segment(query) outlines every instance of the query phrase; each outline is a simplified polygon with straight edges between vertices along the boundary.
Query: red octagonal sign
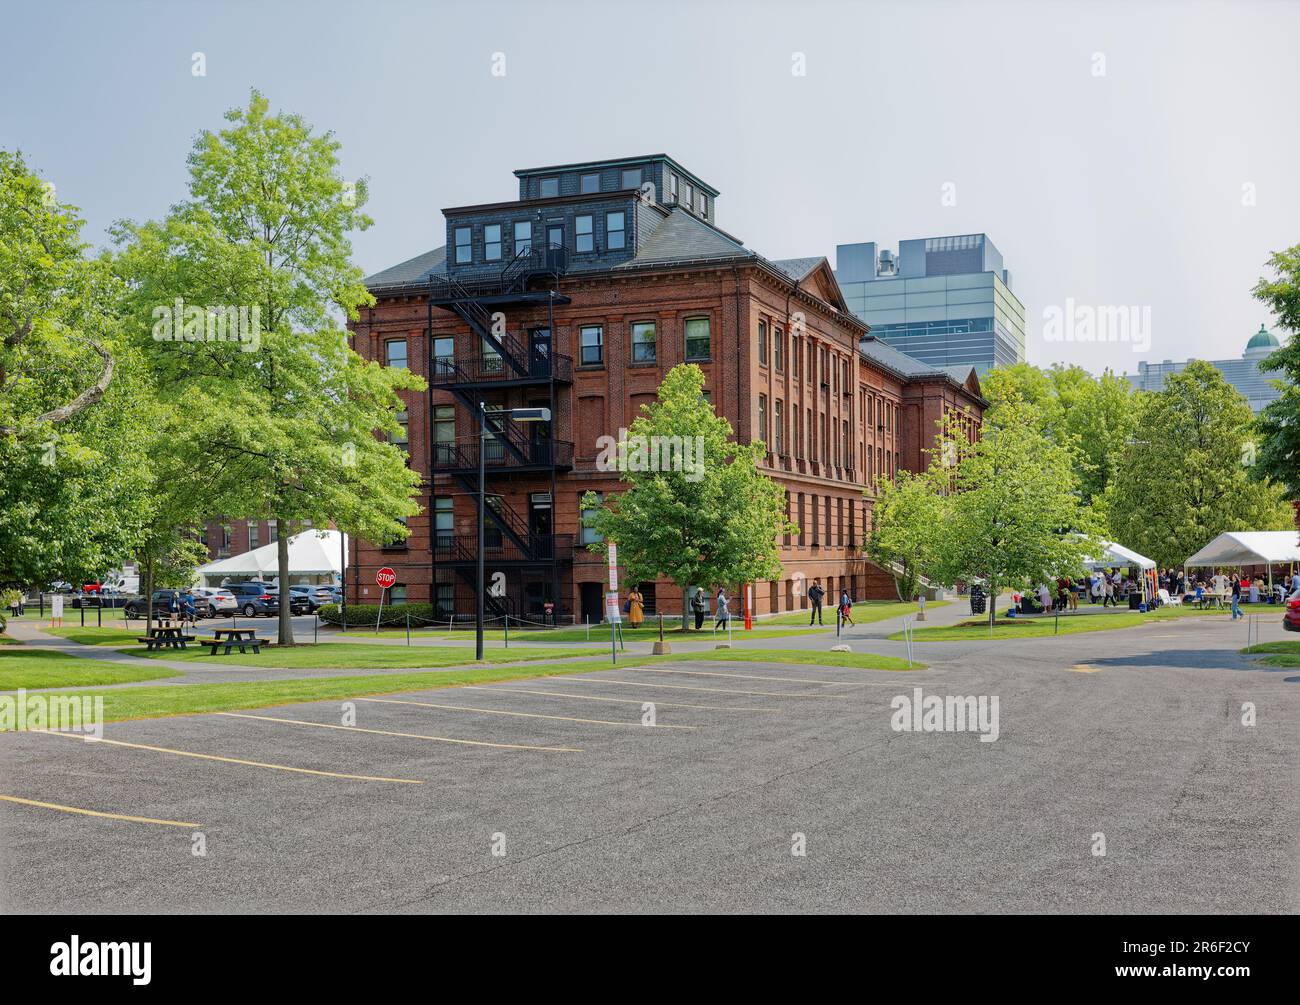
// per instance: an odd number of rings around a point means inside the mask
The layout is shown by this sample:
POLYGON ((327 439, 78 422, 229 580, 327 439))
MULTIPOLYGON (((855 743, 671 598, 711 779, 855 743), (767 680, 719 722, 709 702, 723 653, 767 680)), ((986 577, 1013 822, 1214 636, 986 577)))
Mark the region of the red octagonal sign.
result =
POLYGON ((396 575, 393 569, 387 567, 379 569, 376 575, 375 582, 381 588, 386 590, 392 587, 396 581, 396 575))

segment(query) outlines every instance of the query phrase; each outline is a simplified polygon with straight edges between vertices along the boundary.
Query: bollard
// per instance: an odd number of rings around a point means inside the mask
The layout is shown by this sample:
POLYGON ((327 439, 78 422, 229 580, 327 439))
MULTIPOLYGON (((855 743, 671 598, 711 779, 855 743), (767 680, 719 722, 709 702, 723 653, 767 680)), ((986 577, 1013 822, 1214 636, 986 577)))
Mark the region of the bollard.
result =
POLYGON ((410 624, 410 616, 409 611, 406 614, 406 643, 409 647, 411 645, 410 624))
POLYGON ((508 612, 504 616, 504 648, 508 649, 509 641, 509 625, 508 612))

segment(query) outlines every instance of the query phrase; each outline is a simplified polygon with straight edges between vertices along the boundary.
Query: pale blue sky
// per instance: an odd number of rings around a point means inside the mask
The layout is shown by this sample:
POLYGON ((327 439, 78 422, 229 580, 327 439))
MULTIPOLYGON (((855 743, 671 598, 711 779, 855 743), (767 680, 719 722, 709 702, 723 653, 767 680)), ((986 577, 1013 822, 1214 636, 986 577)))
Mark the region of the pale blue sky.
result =
POLYGON ((128 2, 47 0, 7 9, 0 75, 0 147, 19 147, 65 199, 82 207, 94 243, 115 218, 155 218, 184 195, 185 155, 199 129, 220 127, 222 110, 245 101, 250 86, 340 137, 346 172, 370 177, 375 227, 355 238, 356 260, 370 272, 441 244, 441 207, 516 197, 514 167, 664 151, 719 188, 718 224, 770 258, 834 254, 835 244, 987 231, 1003 253, 1028 313, 1028 358, 1134 371, 1138 358, 1235 357, 1268 314, 1248 294, 1270 251, 1300 242, 1299 146, 1293 105, 1300 88, 1300 3, 1027 3, 603 2, 128 2), (1152 349, 1043 341, 1043 310, 1070 298, 1079 304, 1150 306, 1152 349), (505 78, 490 74, 493 52, 506 54, 505 78), (206 54, 206 77, 190 73, 195 51, 206 54), (794 52, 805 54, 806 77, 790 73, 794 52), (946 182, 956 184, 956 206, 941 204, 946 182), (1257 204, 1242 205, 1248 183, 1257 204))

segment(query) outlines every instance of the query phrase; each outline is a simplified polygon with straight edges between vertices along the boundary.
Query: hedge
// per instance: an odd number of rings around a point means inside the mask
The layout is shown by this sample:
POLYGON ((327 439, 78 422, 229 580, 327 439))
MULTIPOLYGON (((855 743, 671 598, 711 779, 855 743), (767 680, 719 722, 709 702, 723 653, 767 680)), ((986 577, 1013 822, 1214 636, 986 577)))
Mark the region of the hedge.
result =
MULTIPOLYGON (((425 627, 436 624, 447 625, 447 617, 438 618, 435 606, 429 603, 402 602, 393 604, 384 604, 381 615, 379 604, 346 604, 346 619, 348 626, 376 625, 377 620, 381 626, 404 626, 409 616, 412 627, 425 627)), ((340 626, 342 622, 337 604, 324 604, 316 611, 323 622, 340 626)))

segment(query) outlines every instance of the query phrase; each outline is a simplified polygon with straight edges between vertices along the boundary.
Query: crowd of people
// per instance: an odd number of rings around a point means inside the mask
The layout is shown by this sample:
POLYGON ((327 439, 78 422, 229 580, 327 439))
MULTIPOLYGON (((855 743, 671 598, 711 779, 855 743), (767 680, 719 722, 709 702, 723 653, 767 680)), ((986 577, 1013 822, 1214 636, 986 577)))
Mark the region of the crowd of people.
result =
POLYGON ((1140 571, 1134 568, 1111 567, 1082 573, 1076 577, 1061 575, 1054 581, 1041 582, 1035 591, 1012 595, 1020 613, 1069 612, 1077 610, 1081 599, 1105 607, 1126 604, 1135 595, 1155 607, 1174 598, 1183 603, 1202 603, 1207 596, 1216 596, 1227 600, 1231 595, 1234 619, 1243 616, 1238 608, 1241 603, 1281 603, 1290 595, 1300 591, 1300 570, 1282 577, 1270 587, 1263 575, 1247 576, 1237 569, 1228 573, 1167 568, 1158 571, 1156 596, 1146 596, 1140 571))

